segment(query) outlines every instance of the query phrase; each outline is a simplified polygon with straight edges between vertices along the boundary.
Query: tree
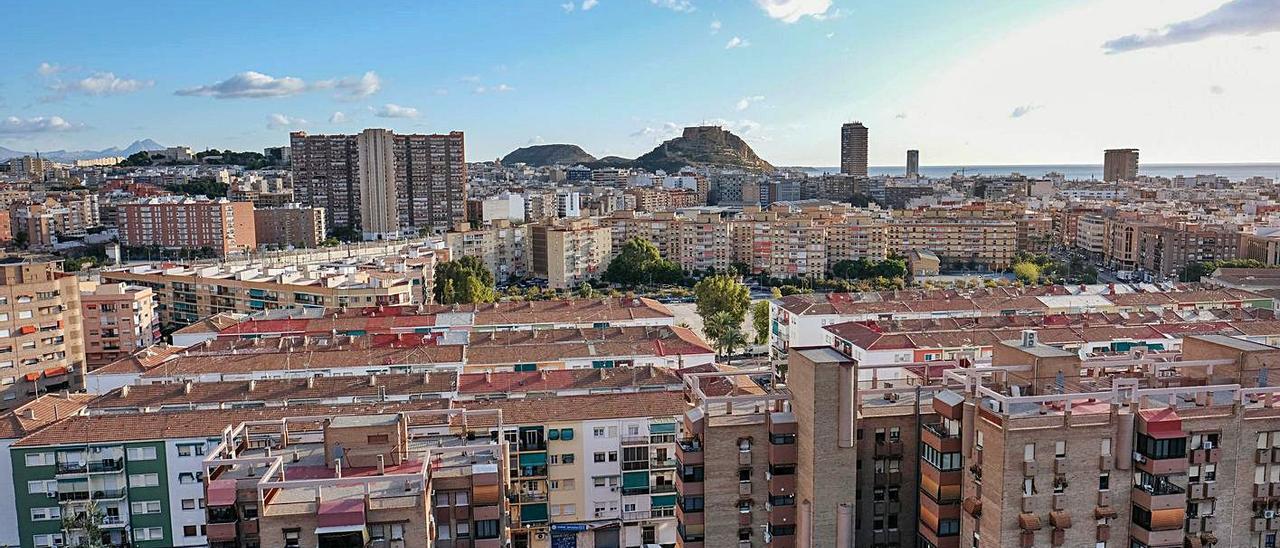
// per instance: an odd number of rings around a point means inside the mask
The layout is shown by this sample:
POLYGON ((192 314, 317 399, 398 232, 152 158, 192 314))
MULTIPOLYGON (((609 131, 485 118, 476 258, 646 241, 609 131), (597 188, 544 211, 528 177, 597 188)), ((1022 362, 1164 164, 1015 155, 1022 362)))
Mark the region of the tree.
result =
POLYGON ((735 278, 723 275, 719 275, 705 278, 698 282, 694 288, 697 314, 702 317, 705 323, 708 319, 721 312, 729 313, 735 324, 740 325, 743 321, 750 303, 750 293, 747 287, 735 278))
POLYGON ((577 289, 577 297, 588 299, 598 297, 599 293, 588 283, 584 281, 579 286, 577 289))
POLYGON ((95 500, 89 499, 84 511, 72 513, 68 510, 62 517, 61 525, 64 538, 68 540, 66 545, 81 548, 102 548, 106 546, 102 539, 101 528, 104 517, 95 500), (73 537, 67 533, 71 531, 83 531, 83 536, 73 537))
POLYGON ((1039 266, 1031 262, 1020 262, 1013 265, 1012 270, 1018 280, 1026 284, 1032 284, 1037 283, 1040 278, 1041 270, 1039 266))
POLYGON ((436 265, 434 275, 434 285, 433 292, 436 302, 442 304, 464 304, 494 302, 497 297, 494 276, 476 256, 465 256, 458 259, 436 265))
POLYGON ((740 348, 746 344, 745 337, 742 333, 741 324, 741 318, 735 318, 731 312, 723 311, 714 314, 704 320, 704 333, 711 342, 720 356, 731 354, 735 348, 740 348))
POLYGON ((141 151, 130 155, 124 160, 116 165, 124 167, 145 166, 151 166, 152 164, 151 154, 147 151, 141 151))
POLYGON ((663 259, 658 249, 651 241, 638 237, 634 237, 626 242, 617 256, 611 261, 603 277, 605 281, 631 287, 656 283, 677 283, 683 275, 679 265, 671 261, 663 259))
POLYGON ((752 325, 755 331, 755 344, 764 344, 768 342, 770 326, 770 305, 768 301, 762 300, 753 304, 751 309, 752 313, 752 325))
POLYGON ((1255 259, 1227 259, 1221 260, 1206 261, 1191 263, 1184 267, 1180 274, 1180 281, 1185 282, 1198 282, 1204 277, 1211 275, 1219 268, 1267 268, 1266 264, 1255 259))

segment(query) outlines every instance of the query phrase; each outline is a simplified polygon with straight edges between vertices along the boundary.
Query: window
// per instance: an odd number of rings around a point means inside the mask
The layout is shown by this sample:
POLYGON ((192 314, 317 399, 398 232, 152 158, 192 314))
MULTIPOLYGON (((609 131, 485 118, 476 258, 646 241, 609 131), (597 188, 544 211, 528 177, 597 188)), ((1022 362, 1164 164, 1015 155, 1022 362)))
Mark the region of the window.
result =
POLYGON ((129 461, 134 461, 155 460, 157 457, 156 448, 152 446, 150 447, 132 447, 127 449, 127 457, 129 461))
POLYGON ((1030 462, 1035 460, 1035 443, 1029 443, 1024 445, 1024 461, 1030 462))
POLYGON ((449 540, 453 538, 451 532, 451 528, 449 524, 445 523, 440 523, 436 525, 437 533, 437 538, 440 540, 449 540))
POLYGON ((187 472, 179 473, 178 479, 180 484, 191 484, 196 483, 200 480, 196 473, 187 472))
POLYGON ((287 548, 300 548, 300 528, 291 528, 289 529, 283 529, 282 532, 284 540, 284 546, 287 548))
POLYGON ((61 516, 60 507, 44 507, 42 508, 34 508, 30 509, 31 521, 39 521, 60 520, 61 516))
POLYGON ((187 525, 183 527, 183 533, 185 537, 190 537, 199 536, 198 526, 192 525, 187 525))
POLYGON ((57 480, 37 480, 28 482, 28 494, 57 494, 57 480))
POLYGON ((565 428, 560 430, 559 436, 561 440, 569 441, 574 439, 574 432, 572 428, 565 428))
POLYGON ((958 535, 960 528, 960 524, 958 519, 941 519, 938 523, 938 536, 947 536, 958 535))
POLYGON ((469 492, 465 491, 459 491, 455 493, 454 500, 454 506, 469 506, 469 492))
POLYGON ((1153 438, 1144 434, 1138 434, 1136 448, 1138 453, 1151 459, 1171 459, 1175 458, 1180 459, 1186 457, 1186 438, 1177 438, 1161 439, 1153 438))
POLYGON ((1101 455, 1111 455, 1111 448, 1112 442, 1111 438, 1103 438, 1101 441, 1101 455))
POLYGON ((618 453, 615 451, 612 451, 608 452, 608 461, 611 462, 617 462, 618 458, 618 453))
POLYGON ((605 437, 606 429, 602 427, 594 427, 593 430, 593 437, 598 438, 605 437))
POLYGON ((1066 445, 1065 441, 1056 441, 1055 444, 1055 458, 1066 458, 1066 445))
POLYGON ((386 444, 389 442, 389 436, 386 434, 379 434, 375 435, 371 435, 367 436, 367 444, 371 445, 375 445, 386 444))
POLYGON ((33 536, 33 543, 36 548, 45 548, 64 545, 63 535, 59 532, 54 534, 36 535, 33 536))
POLYGON ((602 452, 595 452, 593 455, 593 459, 595 463, 601 463, 606 462, 606 453, 602 452))
POLYGON ((160 501, 139 501, 131 503, 131 512, 134 514, 156 514, 161 512, 160 501))
POLYGON ((455 528, 455 534, 457 539, 463 539, 470 538, 470 527, 468 523, 464 521, 460 522, 457 522, 455 528))
POLYGON ((196 510, 196 499, 182 499, 181 506, 183 510, 196 510))
POLYGON ((1109 472, 1104 472, 1099 475, 1098 488, 1100 491, 1104 491, 1109 490, 1109 472))
POLYGON ((571 453, 567 453, 560 456, 561 462, 564 464, 573 464, 575 461, 575 455, 571 453))
POLYGON ((777 445, 796 444, 796 434, 771 434, 770 439, 770 443, 777 445))
MULTIPOLYGON (((475 538, 480 539, 493 539, 498 538, 498 520, 476 520, 475 525, 476 525, 475 538)), ((574 504, 563 504, 567 507, 572 507, 574 504)), ((563 513, 573 513, 567 511, 563 513)))
POLYGON ((128 480, 128 484, 130 488, 155 487, 159 485, 158 474, 151 473, 149 474, 137 474, 129 475, 128 480))
POLYGON ((29 453, 25 455, 25 464, 28 467, 43 466, 50 466, 55 464, 54 454, 50 452, 40 452, 38 453, 29 453))
POLYGON ((205 448, 203 444, 185 444, 181 445, 177 445, 177 452, 179 456, 196 456, 205 454, 205 448))
POLYGON ((137 528, 133 529, 133 536, 135 541, 163 540, 163 529, 160 527, 149 527, 145 528, 137 528))
POLYGON ((1035 494, 1034 478, 1030 477, 1024 478, 1023 487, 1023 496, 1030 496, 1035 494))
POLYGON ((899 427, 891 427, 889 430, 889 441, 899 441, 901 437, 901 432, 899 427))

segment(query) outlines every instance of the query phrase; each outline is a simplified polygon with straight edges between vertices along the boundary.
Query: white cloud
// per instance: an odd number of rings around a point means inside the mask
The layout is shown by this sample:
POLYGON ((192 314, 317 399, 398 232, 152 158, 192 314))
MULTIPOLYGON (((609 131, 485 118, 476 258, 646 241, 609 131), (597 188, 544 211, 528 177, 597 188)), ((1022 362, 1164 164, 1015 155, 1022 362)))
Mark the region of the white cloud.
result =
POLYGON ((334 87, 344 92, 338 96, 344 99, 354 100, 368 97, 380 91, 382 87, 382 81, 379 75, 373 71, 368 71, 358 78, 345 78, 338 81, 334 87))
POLYGON ((725 49, 732 49, 748 47, 751 43, 747 40, 737 36, 733 36, 725 45, 725 49))
POLYGON ((749 96, 741 98, 735 105, 735 109, 738 111, 743 111, 749 108, 754 103, 765 100, 764 96, 757 95, 755 96, 749 96))
POLYGON ((788 23, 794 23, 807 16, 817 19, 822 19, 828 16, 828 11, 832 5, 832 0, 756 0, 757 5, 766 12, 769 17, 788 23))
POLYGON ((711 34, 716 34, 721 30, 722 26, 721 21, 717 20, 712 20, 709 26, 711 34))
POLYGON ((83 124, 70 122, 59 116, 41 116, 25 118, 20 118, 13 115, 0 120, 0 134, 15 135, 24 135, 73 131, 85 128, 83 124))
POLYGON ((275 113, 268 116, 268 121, 266 127, 273 130, 280 129, 293 129, 308 125, 308 123, 305 119, 294 117, 290 117, 279 113, 275 113))
POLYGON ((599 4, 598 0, 583 0, 581 4, 581 11, 587 11, 593 8, 599 4))
POLYGON ((254 71, 244 71, 224 80, 211 84, 178 90, 175 94, 185 96, 203 96, 221 99, 282 97, 296 95, 306 92, 309 88, 308 84, 300 78, 286 76, 278 78, 254 71))
POLYGON ((528 140, 526 144, 529 145, 538 145, 546 143, 545 139, 539 135, 535 135, 528 140))
POLYGON ((174 93, 183 96, 202 96, 222 99, 245 98, 264 98, 293 96, 311 91, 335 89, 340 91, 337 98, 354 100, 367 97, 378 92, 382 85, 381 79, 374 71, 368 71, 361 76, 308 82, 300 78, 288 76, 278 78, 255 71, 244 71, 224 80, 211 84, 181 89, 174 93))
POLYGON ((1130 34, 1104 42, 1103 47, 1108 54, 1122 53, 1135 50, 1195 42, 1219 36, 1244 35, 1255 35, 1280 31, 1280 9, 1275 0, 1230 0, 1211 11, 1197 17, 1166 25, 1142 34, 1130 34))
POLYGON ((477 75, 465 75, 460 78, 460 81, 467 83, 476 83, 480 81, 480 77, 477 75))
POLYGON ((350 118, 344 113, 340 111, 335 111, 328 119, 329 123, 334 124, 339 124, 346 123, 350 118))
POLYGON ((42 62, 37 68, 37 73, 43 76, 50 76, 66 70, 59 65, 46 62, 42 62))
POLYGON ((575 3, 571 1, 561 4, 560 7, 567 13, 573 12, 575 8, 575 3))
POLYGON ((153 86, 155 81, 121 78, 110 72, 97 72, 87 77, 67 83, 56 83, 50 86, 52 90, 60 94, 78 93, 97 96, 125 94, 135 92, 153 86))
POLYGON ((514 88, 504 83, 491 86, 478 86, 473 89, 473 93, 477 94, 496 93, 502 93, 514 91, 514 88))
POLYGON ((403 106, 395 104, 389 103, 375 111, 375 115, 382 118, 418 118, 420 114, 416 108, 403 106))
POLYGON ((650 0, 651 3, 657 6, 679 12, 691 12, 695 10, 695 8, 690 0, 650 0))

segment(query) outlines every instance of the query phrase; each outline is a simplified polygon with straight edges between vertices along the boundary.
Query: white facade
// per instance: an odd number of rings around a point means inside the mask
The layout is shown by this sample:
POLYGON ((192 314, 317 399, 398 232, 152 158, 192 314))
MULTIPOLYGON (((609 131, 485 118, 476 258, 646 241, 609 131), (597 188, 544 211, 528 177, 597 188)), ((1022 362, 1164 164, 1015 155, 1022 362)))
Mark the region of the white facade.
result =
POLYGON ((523 223, 525 219, 525 201, 522 195, 505 192, 496 197, 487 198, 482 201, 482 221, 489 222, 496 220, 509 220, 514 223, 523 223))
POLYGON ((202 534, 206 519, 204 499, 203 464, 206 451, 217 444, 204 439, 165 439, 166 467, 168 472, 169 496, 168 506, 170 513, 172 537, 171 541, 173 546, 208 546, 207 537, 202 534), (196 536, 186 536, 185 528, 194 525, 196 536))
POLYGON ((11 459, 10 448, 18 439, 2 439, 0 443, 0 546, 20 546, 20 540, 18 527, 16 501, 13 480, 13 469, 11 459))

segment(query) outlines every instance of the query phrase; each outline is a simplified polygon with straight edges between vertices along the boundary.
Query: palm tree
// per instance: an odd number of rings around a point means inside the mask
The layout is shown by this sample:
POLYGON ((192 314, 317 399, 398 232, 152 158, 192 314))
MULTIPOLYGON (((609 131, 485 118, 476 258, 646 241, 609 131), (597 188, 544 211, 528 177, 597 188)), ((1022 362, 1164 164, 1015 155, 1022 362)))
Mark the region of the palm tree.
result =
POLYGON ((103 542, 101 527, 103 516, 95 500, 90 497, 84 510, 70 515, 62 515, 62 532, 68 546, 73 546, 79 548, 104 548, 108 545, 103 542), (84 534, 78 538, 75 544, 71 544, 69 532, 75 530, 83 530, 84 534))
POLYGON ((729 361, 728 356, 732 355, 735 349, 742 348, 746 346, 748 342, 741 329, 735 326, 723 332, 717 340, 717 345, 724 349, 727 364, 729 361))

